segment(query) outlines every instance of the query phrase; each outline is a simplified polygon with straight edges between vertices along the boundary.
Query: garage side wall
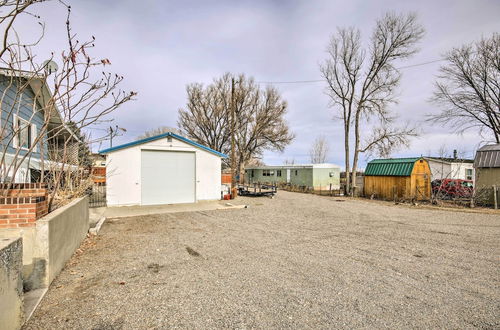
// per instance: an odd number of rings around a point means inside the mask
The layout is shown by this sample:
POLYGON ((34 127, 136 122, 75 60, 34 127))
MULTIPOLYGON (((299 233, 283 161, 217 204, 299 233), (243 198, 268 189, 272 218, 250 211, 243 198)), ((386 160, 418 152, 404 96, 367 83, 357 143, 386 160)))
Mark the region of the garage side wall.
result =
POLYGON ((107 170, 106 174, 107 186, 107 202, 108 206, 128 205, 141 205, 141 150, 180 151, 196 152, 196 200, 217 200, 221 199, 221 161, 220 157, 214 154, 173 138, 169 142, 166 138, 161 139, 123 149, 112 152, 107 155, 107 170))
POLYGON ((113 152, 107 155, 106 162, 106 187, 107 193, 106 197, 108 206, 119 205, 135 205, 140 204, 141 198, 141 188, 140 183, 141 179, 140 175, 141 167, 141 158, 140 147, 137 146, 113 152))
POLYGON ((198 149, 196 152, 196 194, 197 200, 217 200, 221 199, 221 159, 217 156, 211 153, 198 149))

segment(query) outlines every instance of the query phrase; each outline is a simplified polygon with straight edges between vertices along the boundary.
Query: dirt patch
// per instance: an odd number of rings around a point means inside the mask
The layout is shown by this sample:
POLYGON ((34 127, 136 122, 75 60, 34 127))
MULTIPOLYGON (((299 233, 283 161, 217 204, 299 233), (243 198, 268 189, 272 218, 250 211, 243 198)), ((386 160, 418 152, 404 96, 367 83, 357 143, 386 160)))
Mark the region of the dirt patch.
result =
POLYGON ((199 253, 195 250, 188 246, 187 245, 186 250, 189 254, 193 256, 198 257, 200 256, 200 253, 199 253))
POLYGON ((154 273, 159 273, 157 272, 161 271, 159 270, 165 266, 162 266, 157 263, 151 263, 147 266, 148 270, 149 270, 154 273))

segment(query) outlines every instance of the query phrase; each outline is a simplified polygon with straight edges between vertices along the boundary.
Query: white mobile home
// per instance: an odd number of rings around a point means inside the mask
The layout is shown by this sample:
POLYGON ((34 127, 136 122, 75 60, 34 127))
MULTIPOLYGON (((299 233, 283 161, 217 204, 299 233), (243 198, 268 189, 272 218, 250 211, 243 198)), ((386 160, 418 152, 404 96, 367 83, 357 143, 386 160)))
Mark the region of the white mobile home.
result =
POLYGON ((127 205, 147 205, 191 203, 203 200, 217 200, 221 198, 221 158, 226 158, 226 155, 178 135, 171 132, 140 140, 103 150, 99 153, 106 154, 106 198, 108 206, 127 205))
POLYGON ((431 181, 438 179, 449 179, 474 180, 474 164, 472 159, 447 158, 441 157, 423 157, 428 161, 431 172, 431 181))

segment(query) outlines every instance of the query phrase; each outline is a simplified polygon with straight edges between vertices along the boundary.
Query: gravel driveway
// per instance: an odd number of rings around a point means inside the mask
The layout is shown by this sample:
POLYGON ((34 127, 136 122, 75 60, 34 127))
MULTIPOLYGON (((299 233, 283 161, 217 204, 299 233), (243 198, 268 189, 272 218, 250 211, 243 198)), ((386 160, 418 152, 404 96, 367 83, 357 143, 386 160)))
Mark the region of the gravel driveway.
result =
POLYGON ((500 328, 500 215, 431 210, 369 201, 337 201, 339 199, 279 191, 276 198, 238 199, 250 205, 248 209, 240 209, 170 214, 110 220, 105 223, 98 237, 87 240, 53 284, 26 329, 242 328, 488 328, 500 328))

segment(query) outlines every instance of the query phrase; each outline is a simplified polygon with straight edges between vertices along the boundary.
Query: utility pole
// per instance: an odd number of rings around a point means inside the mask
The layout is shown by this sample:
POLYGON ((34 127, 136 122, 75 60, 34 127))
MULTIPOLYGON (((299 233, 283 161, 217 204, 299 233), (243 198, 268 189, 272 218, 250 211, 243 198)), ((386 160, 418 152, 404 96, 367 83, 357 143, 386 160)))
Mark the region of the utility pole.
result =
POLYGON ((116 134, 116 130, 114 130, 112 126, 109 127, 110 137, 110 149, 113 145, 113 136, 114 138, 113 134, 116 134))
POLYGON ((235 91, 235 82, 233 76, 231 82, 232 83, 231 88, 231 175, 231 197, 232 199, 236 198, 236 167, 235 136, 235 101, 234 97, 235 91))
POLYGON ((110 140, 110 149, 113 145, 113 138, 116 136, 118 136, 119 131, 126 132, 126 129, 120 127, 119 128, 117 124, 114 129, 111 125, 109 128, 110 140))

